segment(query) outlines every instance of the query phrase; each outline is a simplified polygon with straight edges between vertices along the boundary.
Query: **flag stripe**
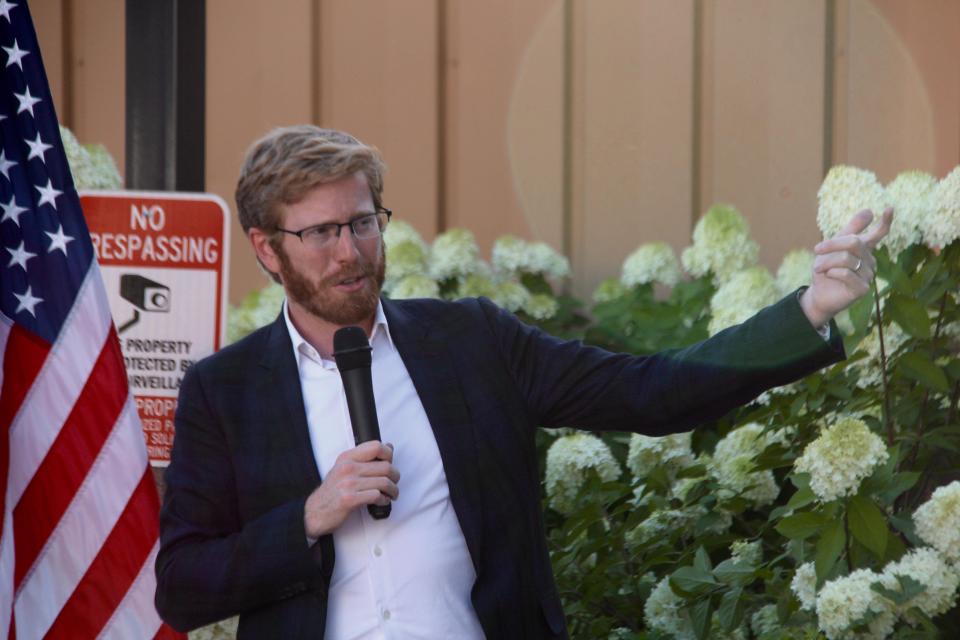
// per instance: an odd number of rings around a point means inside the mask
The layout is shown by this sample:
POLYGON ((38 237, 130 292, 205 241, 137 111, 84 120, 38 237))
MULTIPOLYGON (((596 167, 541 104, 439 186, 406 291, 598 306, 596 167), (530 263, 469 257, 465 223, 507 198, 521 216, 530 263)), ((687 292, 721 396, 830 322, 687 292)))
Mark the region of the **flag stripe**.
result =
POLYGON ((96 263, 92 263, 82 284, 72 311, 35 380, 11 426, 10 433, 11 450, 18 453, 10 463, 8 496, 13 508, 54 441, 77 399, 100 353, 112 322, 96 263))
POLYGON ((14 509, 14 521, 16 545, 16 567, 14 577, 14 589, 18 587, 69 504, 94 462, 119 415, 124 403, 124 397, 112 391, 126 386, 126 375, 116 335, 111 328, 108 338, 80 396, 49 452, 14 509))
POLYGON ((159 547, 159 541, 156 541, 132 587, 114 615, 107 624, 99 637, 106 640, 126 640, 130 638, 142 638, 159 637, 185 640, 186 636, 177 632, 162 622, 155 609, 154 600, 155 587, 154 566, 159 547))
POLYGON ((159 504, 152 486, 154 479, 148 466, 120 518, 81 581, 46 634, 47 640, 70 639, 78 637, 96 637, 111 617, 142 569, 156 541, 153 531, 158 527, 158 516, 159 504))
MULTIPOLYGON (((147 463, 140 426, 132 402, 127 402, 121 417, 104 446, 99 457, 26 578, 15 593, 15 614, 18 620, 30 622, 43 631, 50 626, 102 546, 140 480, 147 463)), ((34 635, 26 635, 23 628, 18 627, 18 633, 25 639, 34 635)))

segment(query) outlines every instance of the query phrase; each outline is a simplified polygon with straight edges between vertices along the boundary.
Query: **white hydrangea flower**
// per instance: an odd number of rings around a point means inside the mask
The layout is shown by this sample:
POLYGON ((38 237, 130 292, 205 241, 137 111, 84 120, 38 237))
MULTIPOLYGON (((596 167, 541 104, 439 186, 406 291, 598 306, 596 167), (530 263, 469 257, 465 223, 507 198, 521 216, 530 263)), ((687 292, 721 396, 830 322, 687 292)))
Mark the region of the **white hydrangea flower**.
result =
POLYGON ((623 263, 620 281, 624 286, 629 288, 649 283, 660 283, 673 288, 679 281, 681 276, 679 264, 671 246, 664 242, 653 242, 641 246, 628 256, 623 263))
POLYGON ((917 535, 925 542, 935 548, 949 561, 953 563, 960 562, 960 481, 954 481, 949 484, 936 489, 928 501, 919 507, 913 515, 917 535))
POLYGON ((899 174, 886 188, 887 194, 895 213, 889 234, 884 241, 892 258, 911 245, 922 242, 924 229, 933 212, 933 195, 937 182, 935 177, 920 171, 909 171, 899 174))
POLYGON ((869 476, 875 468, 888 460, 889 454, 883 440, 871 431, 863 421, 852 417, 842 417, 821 432, 817 438, 806 446, 803 453, 794 463, 794 469, 798 472, 810 474, 810 488, 821 501, 829 502, 838 498, 855 494, 863 479, 869 476))
POLYGON ((758 506, 770 505, 779 494, 779 489, 771 470, 758 471, 753 468, 755 458, 768 446, 782 437, 777 434, 765 433, 761 425, 754 423, 748 423, 729 432, 716 446, 709 469, 712 476, 725 488, 752 501, 758 506))
POLYGON ((521 309, 532 318, 539 320, 545 320, 553 317, 559 309, 559 305, 555 298, 547 294, 531 294, 521 309))
POLYGON ((687 272, 697 278, 712 272, 715 284, 724 282, 733 274, 756 264, 759 253, 758 245, 750 236, 749 226, 738 210, 734 206, 718 204, 713 206, 696 225, 693 235, 693 245, 685 250, 681 256, 681 261, 687 272))
POLYGON ((912 550, 898 561, 890 563, 884 568, 882 582, 889 588, 895 588, 898 583, 896 576, 907 576, 921 583, 926 587, 925 591, 904 604, 896 608, 911 624, 916 622, 908 612, 912 607, 916 607, 929 617, 937 616, 953 608, 957 599, 957 590, 960 585, 960 573, 946 563, 938 552, 930 548, 924 547, 912 550))
POLYGON ((389 296, 393 299, 428 298, 438 298, 440 294, 438 282, 425 275, 410 275, 400 280, 394 284, 390 291, 389 296))
POLYGON ((408 276, 415 275, 426 275, 427 261, 427 253, 423 246, 412 240, 405 240, 387 246, 386 255, 386 266, 385 291, 389 291, 393 284, 408 276))
POLYGON ((668 535, 672 532, 685 529, 700 516, 692 509, 659 509, 654 511, 638 525, 625 535, 625 540, 628 545, 639 545, 668 535))
POLYGON ((497 284, 487 276, 477 273, 466 276, 460 281, 456 295, 461 298, 466 297, 482 297, 493 298, 496 294, 497 284))
POLYGON ((711 319, 708 327, 709 333, 713 335, 731 326, 741 323, 765 307, 776 302, 780 296, 775 279, 764 266, 756 266, 741 271, 733 275, 717 289, 710 301, 711 319))
MULTIPOLYGON (((853 364, 857 372, 856 385, 860 388, 868 388, 880 385, 882 381, 881 354, 879 332, 875 325, 858 345, 856 351, 862 350, 868 355, 853 364)), ((896 353, 907 341, 909 337, 896 323, 891 323, 883 327, 884 343, 884 350, 887 360, 888 370, 896 359, 896 353)))
POLYGON ((427 244, 417 230, 410 224, 401 220, 392 220, 383 233, 383 240, 389 252, 390 248, 401 243, 412 242, 420 246, 426 252, 427 248, 427 244))
POLYGON ((513 312, 518 311, 528 304, 530 297, 530 292, 519 282, 509 280, 496 283, 496 288, 491 298, 494 303, 507 310, 513 312))
POLYGON ((819 205, 817 219, 818 225, 824 237, 829 238, 838 234, 855 214, 864 209, 870 209, 875 215, 873 225, 878 224, 881 214, 890 204, 889 197, 873 172, 850 166, 839 165, 830 169, 818 192, 819 205))
POLYGON ((623 286, 619 279, 610 277, 603 280, 593 292, 592 298, 595 303, 601 303, 608 302, 623 297, 627 292, 627 288, 623 286))
POLYGON ((492 263, 496 272, 505 276, 514 276, 522 273, 541 274, 548 277, 561 278, 569 275, 569 261, 547 244, 543 242, 536 242, 530 243, 511 235, 500 236, 495 242, 492 251, 492 263))
POLYGON ((750 624, 754 634, 758 637, 779 630, 781 626, 777 613, 777 607, 773 604, 768 604, 757 610, 750 618, 750 624))
POLYGON ((546 458, 546 490, 551 507, 561 513, 567 514, 574 510, 577 493, 585 480, 585 474, 588 469, 594 469, 600 478, 605 481, 617 480, 621 473, 620 467, 607 445, 597 437, 583 432, 557 439, 549 448, 546 458))
POLYGON ((479 249, 473 235, 468 229, 450 229, 435 238, 430 254, 429 269, 428 274, 438 281, 470 275, 478 270, 479 249))
POLYGON ((751 541, 745 540, 735 540, 730 544, 731 558, 732 560, 755 567, 762 563, 762 545, 760 540, 755 540, 751 541))
POLYGON ((685 602, 681 597, 674 593, 669 584, 669 577, 664 577, 653 590, 644 605, 644 618, 648 627, 664 633, 677 640, 692 640, 696 637, 690 623, 681 613, 681 609, 685 606, 685 602))
POLYGON ((694 455, 691 448, 692 432, 683 432, 660 437, 652 437, 639 434, 633 434, 630 440, 626 464, 635 478, 644 480, 656 465, 661 464, 666 466, 673 479, 677 471, 690 466, 694 463, 694 455))
POLYGON ((518 273, 526 263, 527 257, 527 242, 513 235, 506 234, 497 238, 492 248, 491 255, 491 260, 494 270, 499 273, 511 275, 518 273))
POLYGON ((886 638, 893 630, 896 619, 889 602, 872 589, 871 585, 880 580, 880 576, 869 569, 861 569, 826 583, 821 590, 817 598, 816 609, 820 629, 832 640, 839 638, 856 638, 849 630, 853 623, 869 615, 876 615, 875 619, 868 624, 868 635, 858 637, 879 638, 886 638))
POLYGON ((797 249, 789 252, 785 255, 781 264, 777 271, 776 280, 777 289, 782 297, 804 285, 809 285, 812 280, 812 271, 815 258, 813 253, 805 249, 797 249))
POLYGON ((557 279, 566 277, 570 275, 570 267, 569 260, 546 243, 542 242, 534 242, 529 245, 528 261, 525 270, 530 273, 538 274, 557 279))
POLYGON ((801 608, 808 611, 815 611, 817 602, 816 584, 817 580, 814 562, 807 562, 798 567, 791 582, 790 588, 800 603, 801 608))
POLYGON ((114 161, 104 146, 100 145, 81 145, 70 130, 61 125, 60 132, 69 167, 77 190, 109 190, 122 188, 122 181, 114 161))
POLYGON ((925 243, 931 247, 939 247, 944 248, 960 238, 960 167, 959 165, 937 184, 932 195, 933 205, 931 213, 926 219, 926 223, 922 230, 925 243))

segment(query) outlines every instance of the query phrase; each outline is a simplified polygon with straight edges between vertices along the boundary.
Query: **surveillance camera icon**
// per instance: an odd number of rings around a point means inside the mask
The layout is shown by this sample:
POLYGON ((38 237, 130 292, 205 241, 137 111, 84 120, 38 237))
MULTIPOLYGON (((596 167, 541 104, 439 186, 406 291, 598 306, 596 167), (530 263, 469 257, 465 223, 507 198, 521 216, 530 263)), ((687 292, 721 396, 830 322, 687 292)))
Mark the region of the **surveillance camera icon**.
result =
POLYGON ((122 274, 120 280, 120 294, 123 299, 135 306, 132 319, 118 328, 118 334, 122 333, 137 323, 140 318, 140 311, 169 313, 171 306, 171 294, 170 287, 136 274, 122 274))

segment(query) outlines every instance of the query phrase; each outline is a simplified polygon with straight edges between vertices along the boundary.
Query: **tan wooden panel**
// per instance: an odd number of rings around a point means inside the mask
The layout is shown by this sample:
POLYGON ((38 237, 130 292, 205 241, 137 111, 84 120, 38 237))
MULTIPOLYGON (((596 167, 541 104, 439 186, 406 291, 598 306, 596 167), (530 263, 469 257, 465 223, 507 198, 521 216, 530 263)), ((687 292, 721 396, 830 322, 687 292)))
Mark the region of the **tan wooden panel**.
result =
POLYGON ((959 162, 960 150, 960 80, 956 71, 960 52, 960 4, 952 0, 919 0, 909 3, 886 0, 839 0, 838 6, 845 29, 838 33, 838 65, 846 65, 837 90, 846 93, 844 109, 837 116, 838 137, 845 143, 836 149, 835 160, 873 169, 884 182, 905 169, 920 169, 942 176, 959 162))
POLYGON ((64 73, 64 48, 65 50, 63 0, 34 0, 30 5, 30 10, 42 53, 44 65, 58 118, 63 125, 70 127, 64 105, 65 94, 64 73))
POLYGON ((784 254, 792 248, 810 248, 821 238, 816 225, 816 194, 823 176, 824 72, 826 6, 822 0, 799 2, 769 2, 765 0, 740 0, 710 4, 704 20, 705 42, 704 54, 705 92, 703 119, 703 183, 701 189, 703 209, 716 202, 730 202, 739 208, 750 223, 755 238, 760 242, 760 261, 775 270, 784 254))
POLYGON ((71 3, 71 33, 73 53, 70 69, 65 70, 65 80, 70 83, 73 102, 71 107, 73 131, 82 143, 101 143, 109 150, 123 175, 125 159, 125 0, 84 0, 71 3))
POLYGON ((321 3, 320 28, 320 117, 322 125, 346 130, 380 149, 388 165, 385 187, 385 204, 395 210, 397 218, 411 223, 429 239, 436 232, 438 196, 437 167, 438 156, 437 107, 437 3, 433 0, 412 0, 401 3, 386 3, 373 0, 327 0, 321 3))
POLYGON ((586 297, 602 278, 618 275, 624 258, 641 243, 666 240, 679 250, 689 239, 692 183, 693 1, 616 1, 585 4, 574 14, 581 43, 575 45, 575 74, 577 146, 573 217, 573 239, 576 291, 586 297))
POLYGON ((266 284, 267 280, 260 272, 248 243, 235 217, 234 191, 244 152, 253 141, 274 127, 312 121, 313 69, 311 58, 312 26, 311 0, 278 0, 269 4, 253 0, 208 0, 207 5, 206 131, 206 189, 223 197, 229 204, 234 214, 231 236, 230 301, 237 302, 247 293, 266 284))
MULTIPOLYGON (((446 32, 448 51, 446 82, 447 123, 445 144, 446 166, 446 218, 448 227, 462 226, 474 230, 485 257, 495 237, 507 233, 529 238, 534 236, 515 183, 517 174, 529 182, 529 171, 512 169, 508 133, 510 118, 522 125, 531 114, 510 113, 518 77, 530 83, 529 68, 521 72, 531 42, 560 2, 556 0, 530 0, 523 2, 508 0, 473 1, 469 0, 449 0, 446 32)), ((544 72, 556 74, 556 68, 537 53, 529 63, 543 66, 544 72)), ((514 145, 517 162, 529 162, 529 156, 514 145)), ((557 238, 558 231, 543 229, 543 238, 557 238)), ((518 92, 525 101, 529 99, 529 85, 518 92)), ((551 110, 546 117, 556 122, 557 113, 551 110)), ((538 231, 550 223, 537 222, 538 231)), ((556 143, 544 150, 556 152, 556 143)), ((556 91, 557 84, 554 78, 551 91, 556 91)), ((538 156, 541 161, 551 161, 544 156, 538 156)), ((543 139, 542 135, 532 134, 535 139, 543 139)))

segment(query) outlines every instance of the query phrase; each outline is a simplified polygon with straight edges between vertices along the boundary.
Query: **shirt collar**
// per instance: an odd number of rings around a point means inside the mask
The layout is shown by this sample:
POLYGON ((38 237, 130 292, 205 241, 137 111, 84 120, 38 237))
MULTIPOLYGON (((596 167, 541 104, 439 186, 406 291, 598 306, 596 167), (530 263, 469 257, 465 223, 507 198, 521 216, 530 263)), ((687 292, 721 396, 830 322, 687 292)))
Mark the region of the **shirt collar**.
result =
MULTIPOLYGON (((328 369, 336 368, 334 360, 327 360, 322 358, 317 350, 304 339, 291 320, 286 299, 284 299, 282 307, 284 319, 291 341, 294 355, 299 367, 302 357, 307 358, 328 369)), ((382 302, 378 301, 370 342, 372 347, 376 348, 378 344, 382 344, 386 347, 393 349, 394 345, 387 320, 383 309, 382 302)))

